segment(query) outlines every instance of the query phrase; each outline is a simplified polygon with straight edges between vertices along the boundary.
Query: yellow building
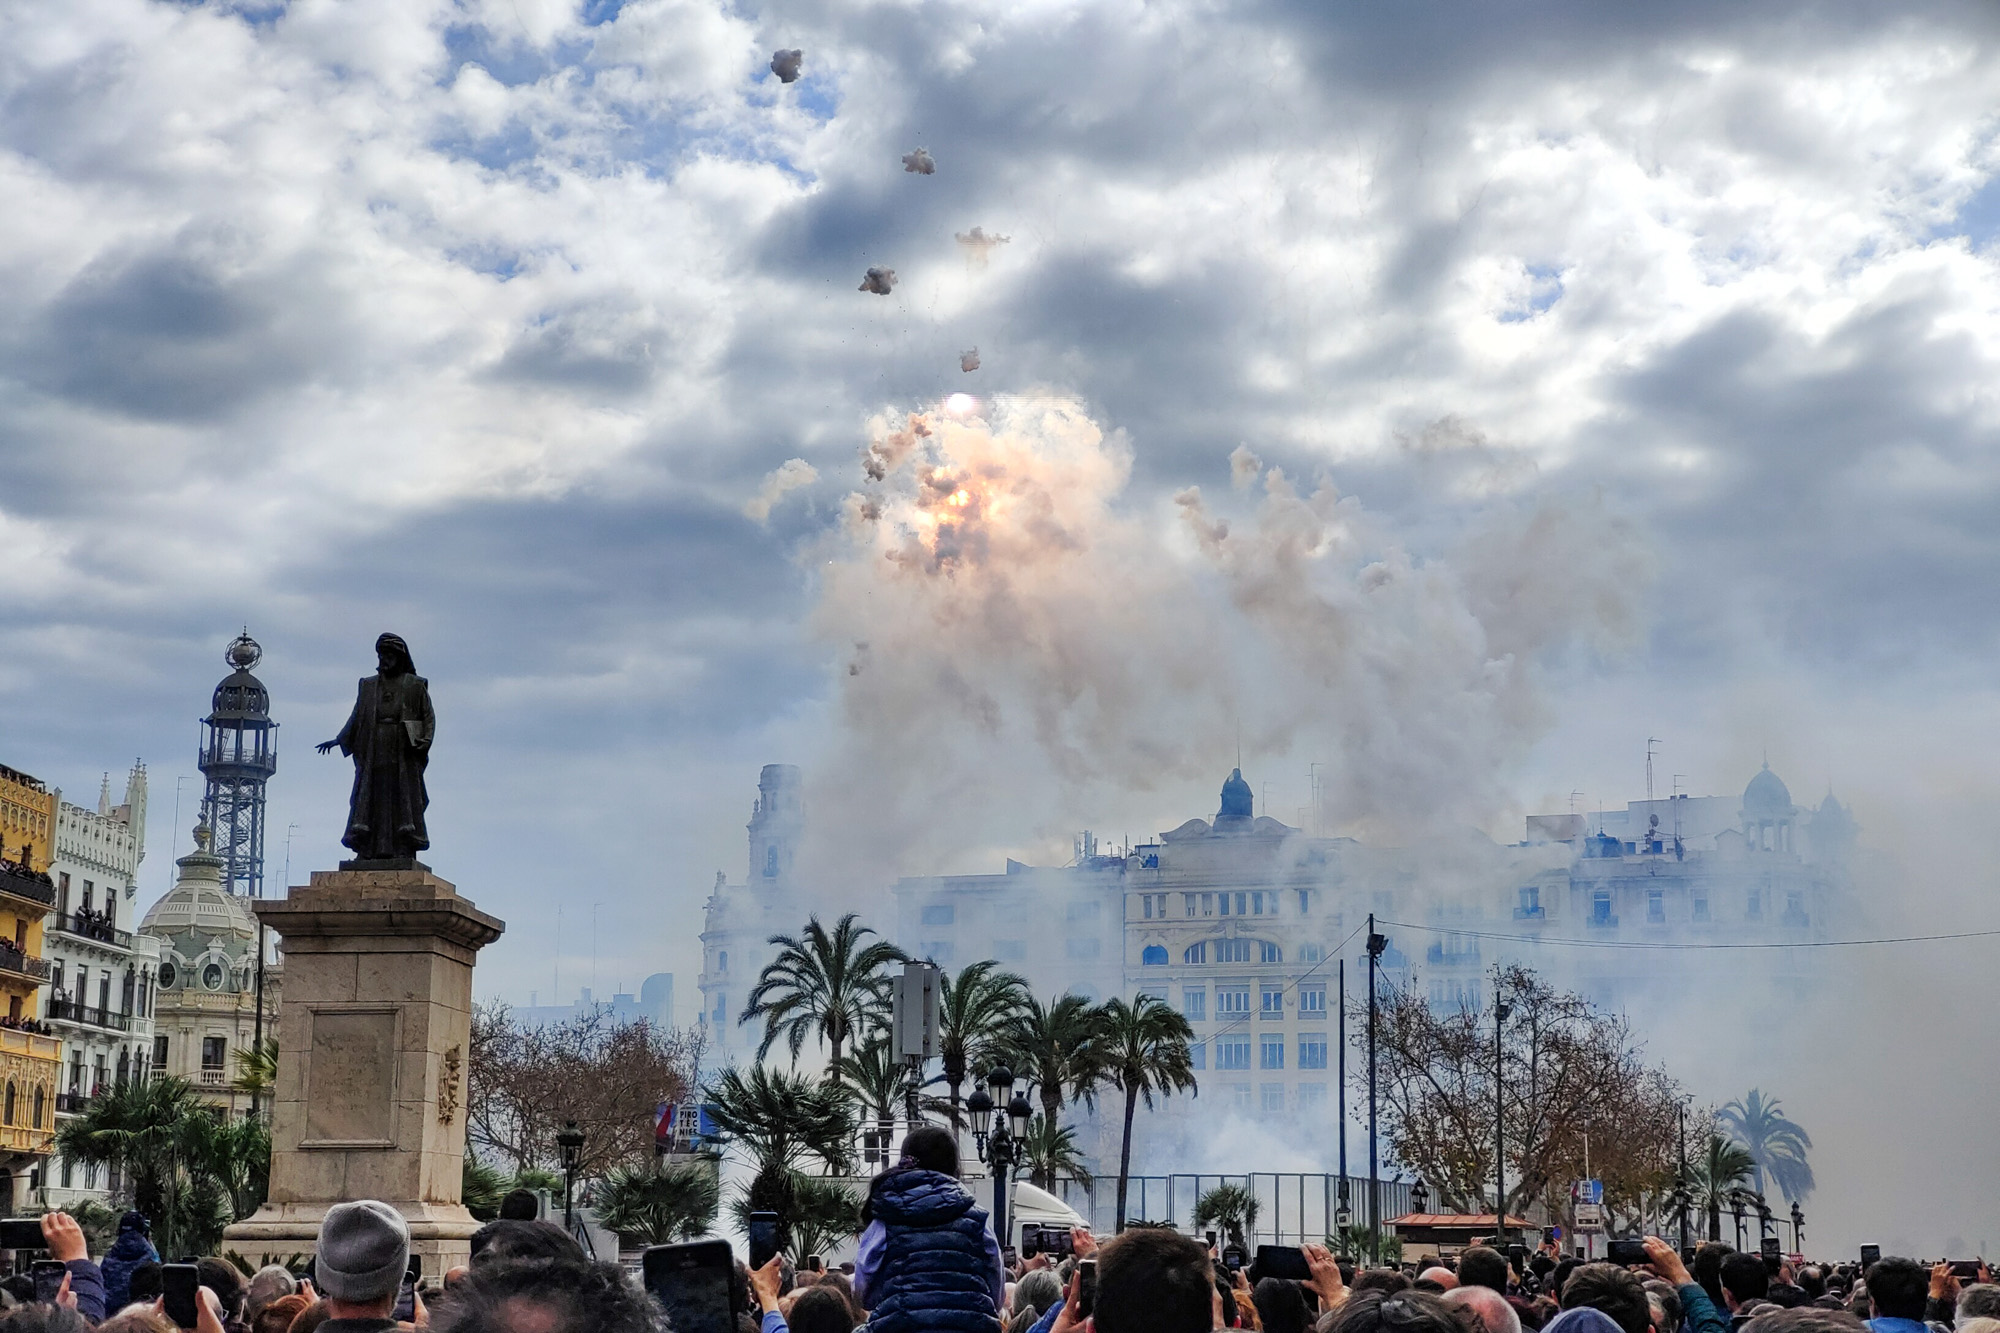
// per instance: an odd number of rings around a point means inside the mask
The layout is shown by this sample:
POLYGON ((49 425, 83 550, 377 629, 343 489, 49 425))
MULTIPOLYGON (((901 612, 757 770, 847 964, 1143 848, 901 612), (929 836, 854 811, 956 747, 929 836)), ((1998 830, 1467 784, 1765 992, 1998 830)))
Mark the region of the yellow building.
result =
POLYGON ((46 1160, 52 1147, 56 1090, 61 1068, 62 1042, 38 1029, 36 992, 49 977, 49 964, 43 956, 44 925, 57 897, 48 867, 57 795, 23 774, 0 767, 0 842, 9 846, 0 863, 0 1002, 5 1004, 5 1018, 0 1020, 0 1174, 0 1204, 15 1212, 25 1199, 30 1174, 46 1160))
POLYGON ((52 858, 58 794, 33 777, 0 764, 0 861, 21 861, 24 846, 30 851, 27 859, 34 870, 46 870, 52 858))

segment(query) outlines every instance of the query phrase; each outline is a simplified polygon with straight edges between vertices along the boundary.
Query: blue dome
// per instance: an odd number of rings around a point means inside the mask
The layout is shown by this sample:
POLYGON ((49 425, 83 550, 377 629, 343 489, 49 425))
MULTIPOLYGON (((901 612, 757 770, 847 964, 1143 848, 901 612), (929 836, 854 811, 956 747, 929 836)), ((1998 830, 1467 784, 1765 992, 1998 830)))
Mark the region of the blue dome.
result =
POLYGON ((1791 816, 1794 808, 1788 787, 1766 766, 1754 776, 1744 791, 1742 808, 1745 817, 1791 816))
POLYGON ((1253 815, 1254 798, 1251 787, 1243 778, 1239 769, 1232 769, 1232 774, 1224 783, 1221 792, 1221 804, 1217 819, 1250 819, 1253 815))

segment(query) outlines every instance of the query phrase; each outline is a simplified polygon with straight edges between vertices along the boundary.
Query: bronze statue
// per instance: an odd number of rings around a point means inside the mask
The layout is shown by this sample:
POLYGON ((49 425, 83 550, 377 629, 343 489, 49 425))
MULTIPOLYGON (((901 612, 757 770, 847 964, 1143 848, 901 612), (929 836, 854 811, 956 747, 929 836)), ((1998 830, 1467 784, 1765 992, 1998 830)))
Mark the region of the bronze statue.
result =
POLYGON ((377 639, 378 674, 360 681, 353 712, 339 736, 315 747, 323 755, 336 747, 354 759, 355 771, 347 829, 341 841, 355 853, 356 861, 414 864, 415 853, 429 848, 425 817, 428 800, 424 776, 435 731, 435 718, 425 679, 416 675, 406 643, 397 635, 385 633, 377 639))

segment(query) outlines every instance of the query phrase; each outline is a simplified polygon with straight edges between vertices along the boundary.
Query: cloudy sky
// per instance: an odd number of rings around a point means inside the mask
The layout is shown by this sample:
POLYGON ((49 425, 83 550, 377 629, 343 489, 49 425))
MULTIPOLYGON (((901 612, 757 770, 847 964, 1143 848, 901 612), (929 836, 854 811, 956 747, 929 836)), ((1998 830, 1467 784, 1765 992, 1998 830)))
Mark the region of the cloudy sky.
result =
MULTIPOLYGON (((372 0, 183 4, 81 0, 0 10, 0 197, 9 221, 0 322, 0 758, 90 800, 100 773, 146 758, 155 790, 142 898, 157 896, 192 818, 195 726, 236 631, 258 636, 283 729, 271 837, 274 882, 290 835, 294 878, 335 858, 347 766, 308 747, 338 729, 380 629, 403 633, 439 702, 432 863, 514 927, 481 966, 481 991, 515 1000, 696 970, 691 916, 717 869, 742 874, 742 829, 762 762, 807 765, 833 874, 858 879, 1065 855, 1074 828, 1138 836, 1208 812, 1237 747, 1270 812, 1296 822, 1314 762, 1332 771, 1330 824, 1386 837, 1438 816, 1512 837, 1522 811, 1641 795, 1645 738, 1661 737, 1660 785, 1734 793, 1767 754, 1802 799, 1839 789, 1880 847, 1915 857, 1989 812, 2000 707, 1994 686, 2000 198, 1995 18, 1983 4, 1450 5, 372 0), (1028 482, 1048 526, 1007 518, 964 562, 898 563, 875 515, 914 532, 925 497, 864 476, 863 454, 962 391, 960 454, 1028 482), (805 52, 796 84, 767 69, 779 47, 805 52), (895 270, 887 296, 858 290, 870 267, 895 270)), ((1929 914, 1976 916, 1990 857, 1930 876, 1929 914)))

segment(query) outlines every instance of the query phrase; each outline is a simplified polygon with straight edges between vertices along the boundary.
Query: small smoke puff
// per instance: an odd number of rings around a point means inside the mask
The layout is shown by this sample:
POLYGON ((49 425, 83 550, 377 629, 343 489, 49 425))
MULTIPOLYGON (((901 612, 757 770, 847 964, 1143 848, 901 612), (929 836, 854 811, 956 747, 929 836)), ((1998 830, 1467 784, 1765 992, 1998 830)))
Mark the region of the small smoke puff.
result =
POLYGON ((975 347, 962 353, 960 359, 961 371, 968 373, 978 370, 981 364, 978 349, 975 347))
POLYGON ((992 249, 1009 242, 1010 237, 986 234, 980 226, 975 225, 969 232, 955 234, 956 241, 966 250, 968 263, 976 267, 985 267, 992 249))
POLYGON ((819 478, 815 468, 804 460, 795 458, 787 461, 765 477, 757 494, 743 505, 742 510, 745 516, 760 524, 767 521, 772 510, 786 494, 809 485, 819 478))
POLYGON ((782 49, 775 52, 770 62, 770 69, 784 84, 791 84, 800 78, 803 54, 801 49, 782 49))
POLYGON ((858 290, 886 296, 896 283, 897 279, 894 268, 871 267, 867 269, 863 282, 859 286, 858 290))
POLYGON ((919 147, 913 151, 902 156, 902 161, 906 173, 929 175, 935 173, 936 163, 926 149, 919 147))
POLYGON ((1263 466, 1262 460, 1244 444, 1240 444, 1229 456, 1232 482, 1239 489, 1246 488, 1256 479, 1263 466))

